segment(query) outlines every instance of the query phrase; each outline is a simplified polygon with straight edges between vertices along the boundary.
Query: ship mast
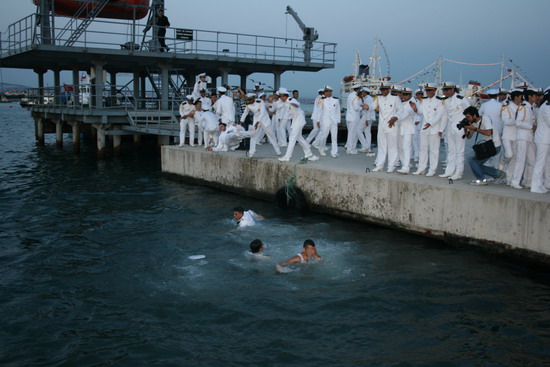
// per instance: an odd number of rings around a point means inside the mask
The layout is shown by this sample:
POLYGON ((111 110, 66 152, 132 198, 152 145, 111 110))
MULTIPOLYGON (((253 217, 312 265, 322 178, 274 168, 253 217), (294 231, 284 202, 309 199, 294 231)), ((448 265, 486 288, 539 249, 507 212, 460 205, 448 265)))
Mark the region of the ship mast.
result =
MULTIPOLYGON (((377 68, 380 68, 378 61, 380 58, 378 55, 378 49, 377 47, 378 43, 378 39, 375 38, 374 46, 372 55, 370 58, 369 68, 372 73, 368 75, 372 77, 372 81, 377 81, 378 79, 377 74, 376 76, 377 70, 377 68)), ((379 70, 380 77, 382 75, 381 70, 379 70)))

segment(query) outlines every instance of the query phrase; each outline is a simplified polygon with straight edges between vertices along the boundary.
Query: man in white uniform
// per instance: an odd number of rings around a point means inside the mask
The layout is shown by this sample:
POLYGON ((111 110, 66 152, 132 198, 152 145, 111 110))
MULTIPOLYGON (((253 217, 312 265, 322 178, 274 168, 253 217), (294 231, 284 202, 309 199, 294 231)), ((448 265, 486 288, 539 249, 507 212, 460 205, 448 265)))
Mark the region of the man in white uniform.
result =
POLYGON ((193 102, 193 95, 186 95, 186 101, 182 102, 179 109, 180 115, 180 126, 179 145, 180 147, 185 145, 185 140, 186 130, 189 129, 189 145, 194 147, 195 122, 193 117, 195 109, 193 102))
POLYGON ((386 161, 386 156, 388 161, 387 172, 390 173, 394 172, 399 160, 398 145, 398 138, 399 130, 397 125, 399 118, 402 114, 403 109, 403 105, 401 100, 398 96, 390 95, 390 86, 384 83, 380 87, 380 94, 369 108, 373 108, 379 112, 379 122, 378 129, 382 131, 378 135, 383 135, 383 140, 378 142, 378 148, 377 157, 375 163, 376 167, 372 171, 377 172, 382 170, 386 161))
MULTIPOLYGON (((365 108, 361 110, 361 116, 357 133, 359 140, 361 144, 361 148, 360 152, 367 153, 367 156, 375 156, 371 149, 372 137, 371 129, 373 124, 376 119, 376 114, 374 109, 365 109, 365 108)), ((364 87, 361 90, 361 96, 363 100, 364 105, 370 106, 374 101, 370 94, 371 92, 368 88, 364 87)))
POLYGON ((324 86, 325 94, 320 105, 320 116, 319 120, 320 124, 320 131, 314 144, 317 148, 322 156, 326 156, 326 143, 329 133, 331 137, 331 155, 334 159, 338 157, 338 148, 337 141, 338 125, 341 121, 341 113, 339 100, 331 96, 333 91, 330 86, 324 86))
POLYGON ((233 124, 235 120, 235 108, 234 104, 233 99, 226 95, 227 89, 224 87, 218 87, 217 89, 220 95, 219 99, 215 102, 216 111, 215 109, 216 114, 220 117, 221 121, 227 125, 233 124))
POLYGON ((239 228, 247 227, 255 225, 255 220, 261 220, 265 218, 251 210, 245 210, 241 207, 235 207, 233 210, 233 216, 237 223, 239 228))
POLYGON ((511 91, 510 101, 506 101, 501 108, 500 117, 503 123, 502 144, 504 151, 503 159, 504 169, 506 173, 507 181, 507 185, 510 185, 512 176, 513 168, 515 164, 516 150, 516 129, 515 122, 517 111, 522 102, 523 96, 523 90, 515 89, 511 91))
POLYGON ((464 168, 464 161, 465 139, 465 133, 464 129, 458 129, 457 125, 464 119, 464 110, 470 106, 469 101, 456 93, 456 85, 451 82, 445 82, 442 86, 442 91, 446 98, 443 102, 446 112, 446 118, 447 124, 446 128, 440 128, 446 130, 447 142, 447 165, 444 173, 438 176, 444 178, 449 178, 453 180, 458 180, 462 179, 464 168))
POLYGON ((511 184, 510 186, 517 189, 524 188, 520 185, 522 178, 527 182, 526 186, 529 186, 532 175, 532 171, 527 167, 534 165, 535 153, 533 142, 534 131, 536 128, 536 123, 535 116, 531 102, 536 98, 534 90, 527 89, 524 93, 526 101, 520 104, 516 112, 515 124, 516 128, 516 159, 512 173, 511 184))
POLYGON ((440 139, 443 134, 444 124, 442 120, 445 109, 440 100, 435 97, 437 86, 431 82, 423 86, 427 96, 423 100, 418 109, 423 118, 422 127, 420 135, 420 141, 419 162, 417 171, 413 172, 413 175, 420 175, 424 174, 429 162, 429 170, 426 176, 434 176, 437 169, 439 158, 440 139))
POLYGON ((192 94, 194 99, 197 99, 201 97, 200 93, 201 89, 202 89, 206 90, 207 86, 207 75, 204 73, 198 74, 199 80, 194 84, 194 88, 192 94))
POLYGON ((363 109, 363 100, 359 93, 360 93, 361 85, 359 84, 355 84, 351 86, 353 90, 348 96, 347 101, 346 118, 347 134, 347 141, 345 146, 346 150, 346 154, 350 154, 354 155, 358 154, 356 146, 357 146, 359 124, 361 116, 361 112, 363 109))
MULTIPOLYGON (((491 89, 486 92, 490 98, 488 101, 482 104, 479 110, 480 116, 489 116, 493 124, 493 134, 498 133, 500 138, 502 139, 503 128, 503 124, 500 115, 502 107, 502 103, 496 100, 500 94, 498 89, 491 89)), ((499 168, 499 164, 501 160, 502 155, 502 151, 501 151, 487 162, 487 165, 499 168)))
POLYGON ((550 191, 545 187, 550 187, 550 177, 549 173, 550 159, 549 155, 550 151, 550 87, 547 87, 544 93, 545 100, 541 105, 537 114, 537 129, 535 133, 534 140, 536 147, 536 156, 532 179, 531 192, 538 193, 546 193, 550 191))
MULTIPOLYGON (((205 146, 217 146, 218 138, 220 131, 218 127, 219 123, 219 117, 211 111, 206 110, 202 110, 202 100, 200 99, 195 101, 195 110, 194 117, 196 125, 200 127, 199 131, 202 131, 205 146)), ((201 143, 203 138, 199 136, 201 143)))
POLYGON ((220 121, 219 126, 220 134, 218 139, 218 143, 215 147, 209 146, 206 148, 208 151, 223 152, 227 152, 230 150, 236 150, 240 143, 243 138, 248 136, 248 133, 242 126, 234 124, 228 126, 224 123, 220 121))
POLYGON ((257 99, 255 93, 249 93, 247 96, 247 105, 241 117, 241 124, 245 121, 246 117, 249 113, 253 113, 253 122, 251 130, 250 128, 251 137, 249 157, 254 157, 256 150, 257 141, 262 137, 262 131, 266 134, 277 155, 282 155, 273 130, 273 125, 266 108, 264 101, 261 99, 257 99))
POLYGON ((313 105, 313 109, 311 117, 313 128, 306 139, 306 143, 311 144, 313 140, 318 134, 320 130, 319 115, 320 117, 319 108, 321 103, 324 96, 324 88, 318 89, 318 95, 315 100, 313 105))
MULTIPOLYGON (((419 151, 420 133, 422 126, 422 117, 420 113, 416 113, 414 118, 415 126, 415 134, 413 137, 413 158, 416 163, 419 159, 419 151)), ((418 107, 422 103, 424 96, 424 92, 420 89, 415 90, 415 103, 418 107)))
POLYGON ((401 93, 401 97, 403 105, 403 111, 399 121, 399 125, 401 138, 402 148, 400 151, 402 155, 400 159, 402 163, 402 168, 396 171, 403 174, 408 174, 410 170, 410 165, 412 150, 412 140, 416 131, 414 120, 417 112, 417 106, 412 100, 412 89, 405 87, 401 93))
POLYGON ((306 122, 305 117, 304 111, 300 107, 300 103, 295 99, 290 99, 290 116, 292 120, 292 124, 291 129, 288 146, 285 155, 279 159, 279 161, 288 162, 292 156, 293 150, 297 141, 302 148, 304 152, 304 157, 312 161, 318 160, 318 157, 313 155, 311 151, 310 146, 305 140, 302 135, 302 130, 306 122))
POLYGON ((278 145, 281 147, 287 147, 287 124, 290 120, 289 111, 289 104, 288 100, 290 95, 289 91, 284 88, 280 88, 277 92, 279 96, 279 100, 273 104, 273 108, 275 111, 275 118, 274 116, 276 133, 278 141, 278 145))

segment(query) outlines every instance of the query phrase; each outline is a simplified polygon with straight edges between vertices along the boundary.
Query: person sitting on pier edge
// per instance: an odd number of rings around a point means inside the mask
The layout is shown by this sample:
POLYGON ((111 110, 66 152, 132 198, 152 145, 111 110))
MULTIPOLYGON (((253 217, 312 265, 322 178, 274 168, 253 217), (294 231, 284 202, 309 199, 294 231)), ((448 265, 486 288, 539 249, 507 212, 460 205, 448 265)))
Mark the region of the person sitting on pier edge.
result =
POLYGON ((160 52, 164 52, 165 51, 167 52, 171 49, 165 44, 166 27, 169 27, 170 25, 168 18, 164 15, 164 10, 161 9, 159 12, 155 23, 158 28, 157 30, 157 34, 158 40, 160 44, 160 52))
POLYGON ((233 209, 233 218, 237 221, 238 227, 246 227, 255 225, 255 220, 262 220, 265 218, 251 210, 247 210, 245 211, 243 207, 239 206, 234 208, 233 209))
POLYGON ((317 254, 317 253, 314 241, 310 239, 306 239, 304 243, 302 252, 284 262, 277 265, 275 270, 280 273, 284 272, 283 271, 283 267, 294 263, 298 263, 303 264, 308 262, 311 260, 322 260, 321 256, 317 254))
POLYGON ((305 154, 304 158, 306 158, 312 161, 315 161, 319 159, 318 157, 312 154, 310 146, 305 140, 302 135, 302 130, 306 122, 305 117, 304 111, 300 108, 300 104, 298 100, 294 99, 290 99, 290 117, 292 121, 292 128, 290 133, 288 146, 285 155, 279 159, 279 161, 288 162, 292 156, 293 151, 297 141, 302 148, 305 154))
MULTIPOLYGON (((500 138, 498 133, 493 133, 493 127, 492 122, 489 116, 480 117, 478 109, 474 106, 470 106, 465 109, 463 113, 470 124, 463 126, 467 138, 471 139, 475 132, 482 135, 483 140, 487 141, 492 139, 496 149, 497 155, 501 148, 500 138)), ((466 154, 466 158, 476 179, 470 182, 471 185, 487 185, 488 181, 484 178, 484 174, 490 175, 496 179, 503 179, 505 175, 504 172, 493 167, 483 165, 490 158, 480 159, 482 160, 477 159, 475 151, 473 149, 466 154)))

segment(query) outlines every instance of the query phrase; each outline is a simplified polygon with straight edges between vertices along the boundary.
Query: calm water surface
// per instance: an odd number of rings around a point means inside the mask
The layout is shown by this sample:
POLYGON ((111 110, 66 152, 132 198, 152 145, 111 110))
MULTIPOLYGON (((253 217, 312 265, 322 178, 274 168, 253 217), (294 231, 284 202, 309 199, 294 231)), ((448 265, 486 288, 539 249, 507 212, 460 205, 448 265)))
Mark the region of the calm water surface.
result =
POLYGON ((57 153, 53 136, 48 136, 45 148, 35 147, 33 125, 29 113, 15 104, 0 104, 0 365, 5 366, 395 366, 540 366, 550 363, 550 276, 542 270, 535 271, 474 250, 444 247, 437 241, 322 215, 299 216, 278 210, 272 203, 186 184, 160 174, 160 158, 152 149, 135 152, 128 145, 124 157, 97 161, 92 144, 85 144, 78 158, 70 153, 70 139, 66 137, 66 151, 57 153), (297 253, 305 238, 313 238, 326 263, 302 266, 289 274, 276 275, 274 265, 297 253), (231 209, 238 204, 263 214, 267 219, 252 229, 237 230, 231 220, 231 209), (268 260, 255 262, 246 255, 249 242, 260 237, 267 245, 268 260), (202 260, 189 260, 196 253, 207 256, 202 260))

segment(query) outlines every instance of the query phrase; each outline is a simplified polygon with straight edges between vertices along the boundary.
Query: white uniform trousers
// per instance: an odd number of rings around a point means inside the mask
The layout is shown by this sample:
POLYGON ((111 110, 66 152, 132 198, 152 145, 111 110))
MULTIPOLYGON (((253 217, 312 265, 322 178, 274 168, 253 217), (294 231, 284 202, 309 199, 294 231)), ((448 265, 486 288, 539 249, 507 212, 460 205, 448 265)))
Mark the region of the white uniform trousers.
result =
POLYGON ((289 138, 288 146, 284 157, 290 159, 292 156, 294 148, 297 141, 302 148, 304 152, 304 156, 308 157, 312 155, 310 146, 303 137, 302 134, 303 124, 299 124, 293 123, 289 138))
POLYGON ((420 133, 419 155, 419 159, 418 170, 422 172, 428 167, 428 159, 429 161, 429 171, 434 173, 437 169, 438 165, 440 144, 440 136, 437 134, 428 134, 420 133))
POLYGON ((462 177, 464 169, 465 139, 462 138, 462 133, 458 134, 454 133, 448 133, 446 141, 447 141, 447 166, 444 173, 445 175, 452 176, 454 175, 462 177))
POLYGON ((547 168, 550 162, 550 156, 549 158, 550 148, 550 144, 536 143, 536 153, 535 164, 533 170, 532 180, 531 185, 531 192, 542 193, 548 192, 545 187, 550 185, 550 178, 546 174, 547 168))
POLYGON ((410 169, 410 164, 412 152, 412 144, 414 137, 417 134, 404 134, 406 135, 401 135, 401 139, 403 156, 401 158, 402 168, 400 168, 404 171, 409 171, 410 169))
POLYGON ((416 132, 413 136, 412 142, 413 152, 413 157, 415 161, 418 161, 419 157, 420 136, 421 128, 421 124, 419 121, 417 125, 415 125, 416 132))
POLYGON ((366 121, 368 120, 361 119, 358 126, 357 135, 361 145, 363 151, 371 151, 371 145, 372 139, 371 130, 373 122, 372 120, 366 121))
POLYGON ((395 128, 391 132, 383 133, 384 137, 384 144, 382 145, 379 144, 378 152, 376 160, 376 167, 381 168, 384 166, 386 159, 386 155, 388 160, 388 170, 393 169, 397 166, 399 158, 399 150, 398 148, 399 130, 395 128))
POLYGON ((220 133, 218 128, 214 129, 216 130, 204 130, 203 128, 204 142, 204 146, 206 147, 210 146, 214 147, 217 146, 220 133))
POLYGON ((185 138, 187 129, 189 130, 189 142, 190 146, 194 146, 195 124, 194 119, 190 118, 185 118, 187 119, 180 119, 180 125, 179 144, 183 146, 185 142, 185 138))
POLYGON ((513 173, 513 169, 515 164, 516 156, 516 141, 514 140, 502 139, 502 145, 504 149, 504 154, 502 154, 502 158, 503 170, 505 171, 507 179, 508 186, 511 182, 511 180, 513 173))
POLYGON ((287 135, 286 126, 289 121, 288 119, 284 119, 284 120, 277 119, 276 124, 275 122, 276 128, 275 126, 278 145, 281 146, 287 146, 287 135))
POLYGON ((387 148, 386 135, 382 130, 382 128, 379 123, 377 134, 377 154, 374 163, 376 167, 383 167, 386 158, 387 152, 387 148), (382 163, 378 163, 381 161, 382 159, 382 163))
POLYGON ((306 142, 310 144, 315 138, 318 134, 320 130, 320 129, 316 122, 313 122, 313 128, 308 135, 306 139, 306 142))
POLYGON ((319 133, 314 146, 317 146, 319 150, 326 150, 326 144, 329 133, 331 137, 331 155, 338 155, 337 137, 338 129, 338 124, 334 123, 325 123, 321 122, 320 132, 319 133))
MULTIPOLYGON (((273 147, 277 155, 281 154, 273 128, 273 123, 266 127, 262 125, 258 126, 258 129, 254 130, 251 129, 251 138, 249 152, 249 157, 253 157, 256 151, 256 147, 258 142, 263 136, 264 132, 268 138, 269 142, 273 147)), ((253 126, 255 125, 250 125, 253 126)))
POLYGON ((515 158, 516 158, 512 173, 511 182, 512 185, 520 185, 522 179, 529 161, 533 164, 535 159, 535 153, 533 148, 532 143, 524 140, 516 140, 516 151, 515 158))
POLYGON ((345 147, 346 148, 346 152, 351 152, 356 151, 357 144, 358 138, 358 130, 359 120, 346 120, 347 130, 347 139, 345 147))
POLYGON ((401 134, 399 130, 397 137, 397 141, 398 157, 398 166, 400 161, 402 166, 403 164, 404 159, 403 140, 401 134))
POLYGON ((531 187, 532 176, 533 174, 535 161, 536 159, 536 150, 535 143, 530 141, 527 147, 527 154, 525 168, 523 176, 522 184, 527 187, 531 187))

